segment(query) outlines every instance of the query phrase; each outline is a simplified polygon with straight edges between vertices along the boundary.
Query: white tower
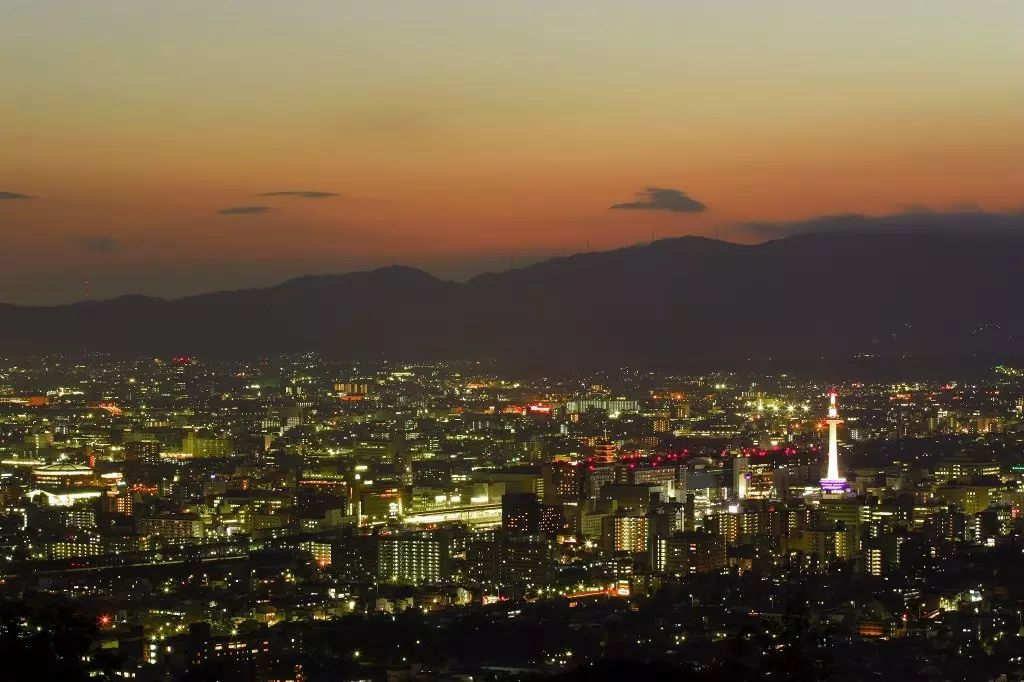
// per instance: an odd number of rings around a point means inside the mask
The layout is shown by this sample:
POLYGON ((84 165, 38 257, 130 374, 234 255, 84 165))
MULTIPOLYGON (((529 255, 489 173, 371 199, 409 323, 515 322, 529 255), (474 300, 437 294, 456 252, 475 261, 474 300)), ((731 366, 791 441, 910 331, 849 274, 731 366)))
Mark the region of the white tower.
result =
POLYGON ((839 476, 837 427, 842 421, 838 415, 836 390, 832 389, 829 393, 830 403, 826 421, 829 426, 828 459, 827 476, 820 481, 822 489, 827 492, 840 492, 846 490, 846 480, 839 476))

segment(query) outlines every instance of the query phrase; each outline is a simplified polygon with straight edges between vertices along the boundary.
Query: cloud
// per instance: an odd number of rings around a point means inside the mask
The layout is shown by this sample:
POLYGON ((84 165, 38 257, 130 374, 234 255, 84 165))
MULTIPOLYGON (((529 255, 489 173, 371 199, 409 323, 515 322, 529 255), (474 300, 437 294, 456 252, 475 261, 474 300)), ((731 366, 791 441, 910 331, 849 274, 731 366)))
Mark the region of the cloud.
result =
POLYGON ((109 253, 119 248, 120 244, 114 239, 110 237, 101 235, 86 236, 75 239, 74 242, 80 246, 88 250, 99 253, 109 253))
POLYGON ((690 196, 685 192, 677 189, 653 187, 649 187, 637 193, 637 201, 614 204, 609 208, 614 209, 627 209, 658 210, 682 213, 698 213, 706 210, 706 205, 690 196))
POLYGON ((272 211, 271 207, 267 206, 235 206, 222 209, 217 212, 224 215, 237 215, 254 214, 267 213, 272 211))
POLYGON ((952 211, 942 212, 920 210, 923 207, 906 207, 916 209, 890 215, 874 216, 854 214, 823 216, 801 221, 770 223, 747 223, 739 227, 753 238, 771 239, 797 235, 823 233, 883 233, 904 234, 927 233, 957 233, 961 234, 1024 231, 1024 211, 1016 212, 952 211))
POLYGON ((4 191, 0 191, 0 200, 23 200, 32 199, 35 197, 21 193, 4 191))
POLYGON ((279 196, 286 197, 293 197, 311 199, 332 198, 340 195, 334 192, 312 191, 307 190, 305 191, 276 191, 257 194, 257 196, 270 197, 275 197, 279 196))

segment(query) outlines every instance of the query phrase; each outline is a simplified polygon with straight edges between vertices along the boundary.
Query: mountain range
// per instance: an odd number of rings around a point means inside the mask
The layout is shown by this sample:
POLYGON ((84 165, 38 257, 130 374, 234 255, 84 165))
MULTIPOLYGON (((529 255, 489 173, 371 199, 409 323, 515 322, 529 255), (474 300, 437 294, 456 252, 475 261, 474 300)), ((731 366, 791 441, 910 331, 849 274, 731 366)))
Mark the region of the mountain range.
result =
POLYGON ((981 354, 992 357, 1015 356, 1023 352, 1024 318, 1021 313, 1024 234, 1015 232, 967 233, 836 233, 801 234, 750 246, 697 237, 668 239, 610 251, 583 253, 504 272, 481 275, 463 283, 444 281, 418 269, 396 266, 365 272, 297 278, 269 288, 218 292, 176 299, 131 296, 47 307, 0 305, 0 354, 11 356, 57 352, 107 352, 117 354, 191 354, 226 357, 314 351, 338 357, 408 359, 493 359, 534 367, 622 366, 707 367, 771 359, 795 363, 846 358, 919 356, 950 358, 981 354))

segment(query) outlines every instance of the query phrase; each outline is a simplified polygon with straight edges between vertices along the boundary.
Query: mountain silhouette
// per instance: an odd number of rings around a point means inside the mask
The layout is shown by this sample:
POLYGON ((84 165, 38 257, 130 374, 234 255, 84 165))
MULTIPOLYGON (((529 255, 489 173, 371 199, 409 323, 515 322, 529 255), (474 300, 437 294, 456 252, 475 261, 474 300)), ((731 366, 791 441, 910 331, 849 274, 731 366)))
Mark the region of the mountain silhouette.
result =
POLYGON ((7 355, 93 351, 120 354, 192 354, 233 358, 311 350, 338 357, 414 360, 493 359, 540 367, 647 365, 705 367, 773 358, 797 363, 830 358, 923 356, 1016 355, 1022 350, 1021 275, 1024 270, 1024 234, 1014 232, 901 234, 839 232, 803 234, 749 246, 696 237, 668 239, 628 248, 557 258, 519 269, 478 276, 464 283, 443 281, 417 269, 397 266, 340 275, 301 277, 269 288, 219 292, 170 300, 138 296, 46 307, 0 305, 0 353, 7 355))

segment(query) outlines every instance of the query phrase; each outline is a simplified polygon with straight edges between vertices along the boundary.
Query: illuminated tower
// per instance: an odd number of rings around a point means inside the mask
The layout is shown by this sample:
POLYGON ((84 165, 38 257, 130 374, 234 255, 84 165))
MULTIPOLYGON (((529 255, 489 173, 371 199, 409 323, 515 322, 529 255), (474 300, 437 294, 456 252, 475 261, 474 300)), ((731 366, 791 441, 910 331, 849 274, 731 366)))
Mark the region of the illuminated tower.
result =
POLYGON ((838 425, 843 420, 839 419, 836 401, 838 395, 833 388, 829 393, 830 403, 826 421, 829 426, 828 461, 827 475, 820 482, 822 490, 826 492, 843 492, 846 488, 846 480, 839 475, 837 429, 838 425))

